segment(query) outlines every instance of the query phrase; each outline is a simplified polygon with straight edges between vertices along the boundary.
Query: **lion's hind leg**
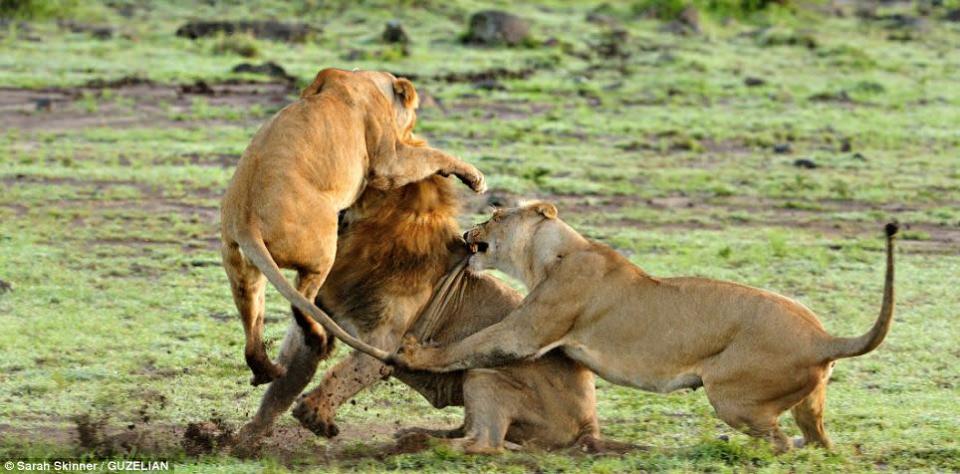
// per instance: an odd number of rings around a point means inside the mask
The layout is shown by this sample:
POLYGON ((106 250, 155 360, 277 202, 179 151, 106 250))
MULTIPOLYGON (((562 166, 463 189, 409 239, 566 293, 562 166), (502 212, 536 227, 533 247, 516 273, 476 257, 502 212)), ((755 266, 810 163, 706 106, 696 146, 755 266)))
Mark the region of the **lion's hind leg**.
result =
POLYGON ((235 304, 239 312, 245 333, 245 345, 244 352, 246 363, 253 373, 250 383, 254 386, 269 382, 284 375, 285 371, 283 367, 270 361, 262 337, 264 316, 266 279, 259 269, 244 259, 237 245, 224 243, 221 248, 223 264, 230 283, 231 290, 235 304))
POLYGON ((798 404, 792 408, 792 414, 803 434, 804 441, 804 445, 818 445, 826 449, 830 449, 832 444, 824 428, 823 417, 825 407, 826 387, 826 380, 824 380, 805 398, 798 404))
POLYGON ((509 382, 498 370, 484 369, 474 369, 467 372, 464 382, 465 434, 463 438, 451 440, 452 444, 462 446, 463 451, 468 454, 499 454, 509 447, 516 447, 512 442, 507 447, 506 436, 520 402, 514 398, 515 392, 509 382))

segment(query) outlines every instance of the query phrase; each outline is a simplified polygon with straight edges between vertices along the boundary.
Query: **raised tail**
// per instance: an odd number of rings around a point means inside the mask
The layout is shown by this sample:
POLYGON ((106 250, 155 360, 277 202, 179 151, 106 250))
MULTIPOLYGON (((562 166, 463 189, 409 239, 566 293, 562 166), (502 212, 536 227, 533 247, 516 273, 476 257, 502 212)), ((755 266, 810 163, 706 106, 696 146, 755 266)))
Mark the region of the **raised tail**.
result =
POLYGON ((271 284, 313 324, 318 323, 330 333, 351 347, 382 361, 386 361, 390 353, 374 347, 352 336, 343 329, 322 310, 316 306, 293 287, 282 274, 279 267, 269 253, 262 239, 258 236, 245 236, 237 239, 238 244, 245 257, 257 267, 266 277, 271 284))
POLYGON ((866 333, 858 337, 848 338, 834 338, 829 341, 825 351, 824 358, 828 360, 853 357, 865 354, 872 351, 882 343, 891 326, 894 312, 894 240, 899 228, 896 223, 888 223, 885 228, 886 238, 886 270, 883 300, 879 316, 870 330, 866 333))

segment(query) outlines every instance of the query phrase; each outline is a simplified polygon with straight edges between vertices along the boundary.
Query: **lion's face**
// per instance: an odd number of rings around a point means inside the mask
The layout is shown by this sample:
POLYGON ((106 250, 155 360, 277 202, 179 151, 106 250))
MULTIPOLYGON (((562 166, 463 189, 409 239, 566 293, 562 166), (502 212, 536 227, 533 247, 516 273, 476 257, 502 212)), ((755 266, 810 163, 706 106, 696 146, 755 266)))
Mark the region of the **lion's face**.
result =
POLYGON ((470 248, 472 254, 470 258, 469 267, 471 271, 479 272, 487 268, 495 268, 517 278, 523 279, 528 270, 523 267, 530 264, 531 244, 540 226, 544 221, 556 219, 557 213, 555 206, 549 203, 536 202, 531 204, 517 208, 495 210, 491 219, 476 226, 465 233, 465 239, 470 248))
POLYGON ((407 78, 397 78, 392 73, 377 71, 355 71, 354 73, 373 81, 391 104, 396 114, 397 128, 399 136, 406 140, 412 138, 412 132, 416 122, 416 110, 419 106, 419 97, 413 84, 407 78))

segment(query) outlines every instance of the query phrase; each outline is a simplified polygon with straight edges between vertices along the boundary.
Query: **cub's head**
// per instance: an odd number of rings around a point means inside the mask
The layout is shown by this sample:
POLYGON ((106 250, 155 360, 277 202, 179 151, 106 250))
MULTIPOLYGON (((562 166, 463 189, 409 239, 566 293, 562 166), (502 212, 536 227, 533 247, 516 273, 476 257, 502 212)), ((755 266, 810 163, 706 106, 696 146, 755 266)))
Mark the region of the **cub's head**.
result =
MULTIPOLYGON (((346 84, 352 82, 356 84, 372 82, 391 106, 396 120, 397 133, 401 140, 413 145, 421 144, 420 140, 413 136, 413 131, 416 121, 416 110, 419 106, 419 97, 413 83, 405 78, 398 78, 391 73, 378 71, 349 71, 331 68, 327 68, 319 72, 312 84, 301 92, 301 97, 306 97, 320 93, 325 87, 335 83, 346 84)), ((364 90, 359 87, 355 88, 351 87, 352 90, 364 90)))
POLYGON ((526 280, 538 258, 536 244, 551 240, 548 233, 557 229, 549 224, 557 222, 558 210, 553 204, 545 202, 534 202, 517 208, 505 209, 496 209, 490 219, 467 231, 464 236, 472 254, 470 258, 469 267, 471 271, 479 272, 486 268, 495 268, 522 280, 526 280))

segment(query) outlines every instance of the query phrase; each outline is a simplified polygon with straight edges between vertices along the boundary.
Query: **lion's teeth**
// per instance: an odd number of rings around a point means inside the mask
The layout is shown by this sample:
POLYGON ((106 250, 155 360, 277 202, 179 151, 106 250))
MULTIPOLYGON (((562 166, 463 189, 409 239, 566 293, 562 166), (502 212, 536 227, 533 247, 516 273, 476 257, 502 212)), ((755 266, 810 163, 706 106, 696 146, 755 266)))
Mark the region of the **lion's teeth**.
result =
POLYGON ((478 245, 474 243, 470 244, 470 252, 473 253, 477 253, 478 249, 478 245))

